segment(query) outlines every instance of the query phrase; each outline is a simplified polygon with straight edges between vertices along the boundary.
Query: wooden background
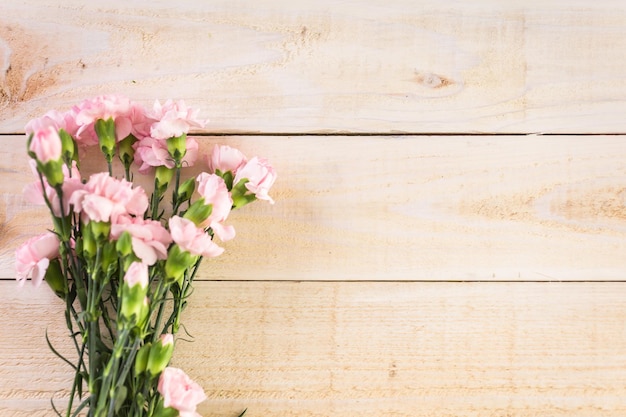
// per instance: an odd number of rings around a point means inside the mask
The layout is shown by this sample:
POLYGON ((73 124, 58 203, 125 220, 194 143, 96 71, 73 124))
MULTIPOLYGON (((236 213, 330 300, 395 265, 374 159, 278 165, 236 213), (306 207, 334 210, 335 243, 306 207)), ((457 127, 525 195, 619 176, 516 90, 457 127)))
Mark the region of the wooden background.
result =
POLYGON ((249 416, 435 416, 440 417, 625 416, 626 409, 626 4, 621 0, 463 1, 391 0, 155 1, 3 0, 0 11, 0 416, 50 416, 50 397, 62 399, 71 382, 71 372, 48 349, 43 335, 47 328, 57 346, 66 343, 61 304, 45 286, 16 288, 12 255, 17 245, 51 225, 45 211, 23 202, 20 189, 30 181, 23 130, 26 122, 52 108, 64 110, 84 98, 106 93, 121 93, 150 105, 156 99, 183 99, 212 121, 198 136, 203 150, 222 142, 271 159, 278 170, 274 206, 257 204, 231 216, 239 234, 222 257, 204 264, 185 321, 194 343, 178 342, 175 361, 203 386, 210 398, 199 407, 202 416, 235 416, 247 407, 249 416))

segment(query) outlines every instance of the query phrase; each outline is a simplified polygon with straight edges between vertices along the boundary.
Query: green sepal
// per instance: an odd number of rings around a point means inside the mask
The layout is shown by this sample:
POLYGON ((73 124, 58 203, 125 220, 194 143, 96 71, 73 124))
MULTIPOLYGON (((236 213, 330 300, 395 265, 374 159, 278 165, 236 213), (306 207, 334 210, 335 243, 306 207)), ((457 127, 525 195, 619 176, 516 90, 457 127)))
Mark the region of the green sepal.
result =
POLYGON ((116 249, 118 253, 121 257, 125 257, 129 256, 133 254, 132 245, 132 237, 128 231, 124 231, 120 236, 117 241, 115 245, 116 249))
POLYGON ((175 137, 169 138, 166 142, 168 151, 171 157, 172 157, 178 166, 186 154, 186 146, 187 136, 184 132, 182 135, 175 137))
POLYGON ((116 133, 115 122, 113 118, 106 119, 108 120, 99 119, 95 122, 94 127, 99 140, 99 144, 101 150, 105 156, 107 161, 111 162, 115 151, 116 141, 116 133))
POLYGON ((38 171, 44 175, 50 186, 55 187, 62 185, 65 179, 62 168, 64 164, 62 158, 57 160, 51 160, 45 163, 41 163, 38 159, 37 162, 37 167, 38 171))
POLYGON ((71 160, 78 160, 77 149, 74 139, 64 129, 60 129, 58 133, 61 140, 62 146, 62 158, 65 164, 71 167, 71 160))
POLYGON ((44 276, 44 279, 55 294, 62 299, 65 299, 65 290, 67 287, 67 279, 63 273, 60 263, 59 259, 57 258, 51 260, 44 276))
POLYGON ((125 282, 122 286, 122 291, 121 306, 119 310, 119 314, 126 322, 133 323, 139 326, 141 325, 149 312, 149 308, 146 304, 147 286, 143 287, 138 284, 130 287, 125 282))
POLYGON ((205 204, 204 198, 200 198, 191 205, 187 210, 183 216, 183 218, 190 220, 197 226, 201 224, 211 215, 212 211, 212 205, 205 204))
POLYGON ((237 184, 233 186, 231 193, 231 197, 233 201, 233 208, 239 208, 256 200, 256 196, 248 192, 246 185, 249 181, 247 178, 242 178, 237 184))
POLYGON ((186 201, 190 200, 195 190, 195 178, 190 178, 185 181, 179 186, 177 194, 178 202, 180 205, 186 201))
POLYGON ((160 195, 164 194, 174 174, 174 169, 169 168, 165 166, 157 166, 155 172, 155 186, 158 193, 160 195))
POLYGON ((173 245, 169 251, 165 266, 165 274, 167 279, 171 282, 181 282, 184 276, 186 270, 190 267, 197 261, 198 257, 186 251, 181 250, 178 245, 173 245))
POLYGON ((138 350, 135 359, 134 369, 136 375, 139 375, 146 371, 149 356, 152 345, 150 342, 148 342, 138 350))
POLYGON ((228 171, 224 172, 218 169, 215 170, 215 175, 222 178, 223 179, 227 189, 229 191, 233 189, 233 181, 235 177, 232 171, 228 171))
POLYGON ((130 134, 125 138, 118 143, 118 156, 120 160, 126 168, 130 167, 134 159, 135 149, 134 151, 133 145, 138 139, 134 135, 130 134))

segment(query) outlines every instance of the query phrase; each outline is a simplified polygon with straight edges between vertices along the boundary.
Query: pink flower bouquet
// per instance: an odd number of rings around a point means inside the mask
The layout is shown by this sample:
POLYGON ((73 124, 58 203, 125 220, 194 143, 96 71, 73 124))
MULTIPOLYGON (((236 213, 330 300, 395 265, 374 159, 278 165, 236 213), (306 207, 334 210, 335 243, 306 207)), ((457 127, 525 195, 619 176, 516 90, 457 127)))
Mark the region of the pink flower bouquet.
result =
POLYGON ((235 237, 235 228, 227 222, 230 211, 257 200, 274 201, 268 194, 276 178, 275 171, 266 160, 256 157, 248 159, 237 149, 217 145, 205 159, 206 171, 190 178, 184 172, 198 161, 198 143, 187 135, 189 129, 205 126, 195 110, 189 108, 181 101, 156 102, 153 109, 148 110, 124 97, 115 95, 90 99, 64 113, 52 111, 26 125, 31 168, 37 180, 24 189, 28 202, 47 205, 52 217, 53 229, 24 243, 16 252, 16 274, 20 286, 29 278, 36 287, 45 281, 65 305, 68 331, 76 352, 76 360, 70 360, 53 351, 72 367, 75 374, 67 406, 61 411, 53 404, 55 414, 68 417, 86 413, 90 417, 136 417, 197 416, 196 405, 206 398, 202 388, 179 369, 169 366, 182 313, 191 292, 193 281, 202 259, 219 256, 224 250, 215 240, 224 242, 235 237), (78 159, 95 147, 104 157, 108 170, 83 178, 78 159), (133 175, 148 177, 155 182, 150 194, 133 182, 133 175), (163 200, 166 195, 172 196, 167 204, 163 200))

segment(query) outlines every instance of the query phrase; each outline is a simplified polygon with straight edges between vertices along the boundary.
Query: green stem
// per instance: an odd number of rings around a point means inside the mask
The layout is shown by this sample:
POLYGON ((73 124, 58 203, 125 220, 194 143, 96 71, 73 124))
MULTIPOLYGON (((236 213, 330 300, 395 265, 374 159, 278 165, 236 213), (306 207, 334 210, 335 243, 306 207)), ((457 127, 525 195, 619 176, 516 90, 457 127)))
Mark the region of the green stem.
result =
POLYGON ((175 185, 172 194, 172 205, 173 209, 172 216, 176 216, 181 203, 179 200, 178 190, 180 185, 181 163, 177 163, 176 165, 175 180, 175 185))

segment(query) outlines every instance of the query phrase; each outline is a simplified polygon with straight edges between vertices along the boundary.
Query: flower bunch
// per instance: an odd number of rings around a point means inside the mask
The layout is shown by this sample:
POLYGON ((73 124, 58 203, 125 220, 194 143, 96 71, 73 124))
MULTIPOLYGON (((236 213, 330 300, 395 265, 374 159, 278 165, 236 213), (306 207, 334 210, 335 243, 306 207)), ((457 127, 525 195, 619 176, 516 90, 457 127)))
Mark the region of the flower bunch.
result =
POLYGON ((16 274, 20 286, 30 277, 36 287, 44 281, 65 304, 65 320, 78 358, 73 362, 54 351, 74 369, 74 378, 65 416, 75 416, 85 412, 91 417, 117 416, 196 417, 196 405, 206 398, 202 389, 181 370, 169 366, 181 317, 192 289, 193 281, 202 259, 219 256, 224 250, 216 241, 226 242, 235 236, 235 228, 227 222, 230 212, 256 200, 273 201, 268 193, 276 178, 276 172, 266 160, 256 157, 248 159, 239 151, 227 146, 215 146, 211 154, 199 162, 198 143, 187 135, 190 129, 205 126, 196 111, 179 101, 156 102, 151 110, 122 96, 110 95, 86 100, 66 112, 51 111, 26 124, 28 154, 36 180, 25 188, 25 197, 34 204, 46 204, 52 216, 53 229, 24 243, 16 252, 16 274), (83 178, 79 162, 89 150, 98 147, 108 170, 83 178), (146 176, 155 183, 149 195, 141 186, 133 184, 134 175, 146 176), (205 165, 206 171, 187 179, 186 170, 197 163, 205 165), (162 200, 171 194, 169 204, 162 200))

